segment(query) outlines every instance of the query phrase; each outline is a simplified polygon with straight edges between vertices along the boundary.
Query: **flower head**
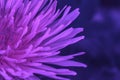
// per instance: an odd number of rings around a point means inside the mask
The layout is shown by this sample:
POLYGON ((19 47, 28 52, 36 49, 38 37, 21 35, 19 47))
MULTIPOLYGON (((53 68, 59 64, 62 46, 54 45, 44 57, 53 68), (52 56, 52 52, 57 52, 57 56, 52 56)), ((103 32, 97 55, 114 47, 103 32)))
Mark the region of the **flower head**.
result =
POLYGON ((62 68, 58 69, 53 66, 49 66, 52 65, 50 64, 65 67, 71 66, 80 67, 86 67, 86 65, 82 63, 71 60, 74 56, 82 55, 84 53, 79 53, 71 55, 65 56, 60 56, 60 49, 61 49, 69 45, 77 42, 84 38, 84 36, 74 37, 77 34, 84 30, 81 28, 70 28, 66 29, 67 26, 78 17, 79 13, 79 9, 75 9, 74 11, 70 12, 70 6, 65 6, 61 11, 60 9, 56 10, 57 1, 55 0, 16 0, 0 0, 0 76, 2 77, 6 80, 18 80, 15 78, 22 79, 31 80, 29 79, 35 80, 35 78, 34 73, 42 75, 48 77, 56 79, 67 80, 67 78, 64 78, 57 75, 76 75, 76 72, 70 70, 65 68, 62 68))

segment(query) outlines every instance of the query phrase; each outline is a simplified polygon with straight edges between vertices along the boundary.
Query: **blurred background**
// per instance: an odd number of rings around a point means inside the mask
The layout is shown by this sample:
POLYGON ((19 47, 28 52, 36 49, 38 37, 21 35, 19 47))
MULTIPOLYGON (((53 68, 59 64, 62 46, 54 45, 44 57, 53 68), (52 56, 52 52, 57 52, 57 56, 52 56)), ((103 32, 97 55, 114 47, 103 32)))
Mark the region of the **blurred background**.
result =
POLYGON ((85 35, 86 37, 85 39, 73 45, 71 45, 62 50, 62 53, 66 54, 75 53, 81 51, 87 52, 86 53, 84 56, 76 57, 76 59, 74 60, 79 61, 85 63, 88 65, 88 68, 71 68, 69 69, 73 69, 78 72, 78 75, 74 77, 69 76, 70 79, 73 80, 120 80, 120 0, 58 0, 58 8, 62 8, 66 5, 68 5, 72 6, 72 10, 76 8, 80 8, 81 15, 68 27, 82 27, 84 28, 84 32, 79 34, 80 35, 85 35))

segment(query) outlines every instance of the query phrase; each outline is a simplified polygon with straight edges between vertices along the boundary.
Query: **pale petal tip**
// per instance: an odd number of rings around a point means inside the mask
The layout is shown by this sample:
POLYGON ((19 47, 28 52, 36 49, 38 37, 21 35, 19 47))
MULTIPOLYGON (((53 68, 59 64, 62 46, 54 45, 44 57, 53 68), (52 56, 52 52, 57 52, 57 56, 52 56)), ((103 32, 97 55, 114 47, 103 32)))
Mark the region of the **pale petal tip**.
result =
POLYGON ((83 64, 83 67, 85 68, 89 67, 85 64, 83 64))
POLYGON ((81 40, 85 38, 85 36, 81 36, 81 40))
POLYGON ((84 30, 84 28, 80 28, 81 32, 85 31, 84 30))
POLYGON ((86 52, 80 52, 82 56, 83 55, 87 53, 86 52))
POLYGON ((76 10, 80 15, 80 9, 78 8, 76 8, 76 10))

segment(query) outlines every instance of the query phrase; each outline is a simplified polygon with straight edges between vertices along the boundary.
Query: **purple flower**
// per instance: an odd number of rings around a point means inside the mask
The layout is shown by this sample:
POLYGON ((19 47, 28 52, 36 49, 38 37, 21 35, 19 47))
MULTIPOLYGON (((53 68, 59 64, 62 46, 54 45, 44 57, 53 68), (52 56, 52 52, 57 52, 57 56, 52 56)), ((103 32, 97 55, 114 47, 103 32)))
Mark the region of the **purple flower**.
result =
POLYGON ((77 67, 86 67, 86 65, 82 63, 71 60, 73 57, 81 55, 85 52, 81 52, 76 54, 65 56, 60 56, 60 49, 61 49, 69 45, 77 42, 84 38, 84 36, 74 37, 77 34, 83 31, 83 29, 81 28, 70 28, 66 29, 67 26, 78 17, 79 13, 79 9, 75 9, 74 11, 70 12, 69 12, 71 8, 70 6, 65 6, 61 11, 60 9, 56 10, 57 1, 55 0, 30 0, 32 1, 26 0, 0 0, 0 76, 6 80, 15 80, 19 79, 28 80, 37 80, 37 77, 34 76, 34 73, 38 74, 55 79, 65 80, 69 80, 66 78, 64 78, 57 75, 76 75, 76 72, 70 70, 65 68, 66 67, 72 66, 77 67), (49 66, 52 65, 62 66, 63 68, 58 69, 53 66, 49 66))

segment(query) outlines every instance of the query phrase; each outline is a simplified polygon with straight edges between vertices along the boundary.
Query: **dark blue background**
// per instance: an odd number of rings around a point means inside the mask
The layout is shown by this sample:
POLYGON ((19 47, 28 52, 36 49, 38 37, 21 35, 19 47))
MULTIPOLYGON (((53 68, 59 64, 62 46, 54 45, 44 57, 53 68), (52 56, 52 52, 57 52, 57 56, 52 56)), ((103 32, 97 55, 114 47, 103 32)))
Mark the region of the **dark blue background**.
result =
POLYGON ((84 28, 84 32, 79 35, 83 34, 87 37, 83 40, 73 45, 69 46, 62 50, 63 53, 66 54, 71 53, 75 53, 79 51, 85 51, 86 53, 85 55, 78 57, 75 60, 83 62, 87 64, 88 66, 89 67, 85 69, 83 68, 70 68, 76 70, 78 73, 79 74, 75 77, 69 77, 73 80, 120 80, 120 0, 58 0, 58 8, 61 8, 65 6, 65 5, 69 5, 72 6, 72 10, 76 8, 80 8, 81 15, 68 27, 74 26, 75 27, 82 27, 84 28))

